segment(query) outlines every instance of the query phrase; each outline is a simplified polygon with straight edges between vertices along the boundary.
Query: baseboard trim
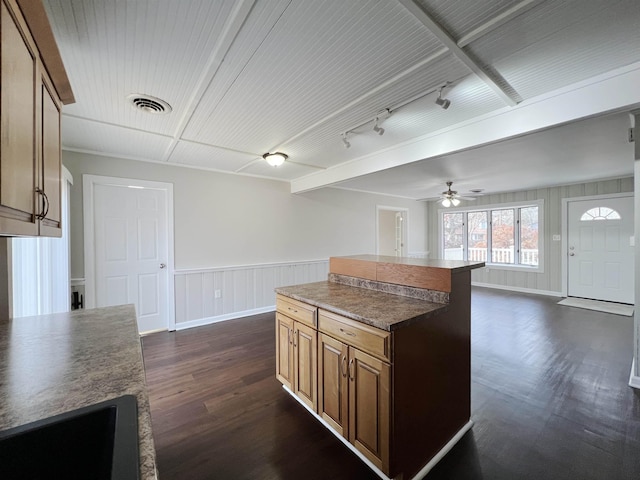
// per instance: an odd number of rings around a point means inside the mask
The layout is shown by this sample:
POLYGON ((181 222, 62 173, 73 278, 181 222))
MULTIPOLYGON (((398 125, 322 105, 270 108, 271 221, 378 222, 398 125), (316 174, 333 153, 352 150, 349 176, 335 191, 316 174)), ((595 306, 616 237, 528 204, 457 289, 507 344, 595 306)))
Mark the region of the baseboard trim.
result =
POLYGON ((163 332, 165 332, 169 329, 165 328, 162 328, 158 329, 154 329, 141 332, 139 334, 141 337, 156 333, 163 332))
POLYGON ((230 313, 213 317, 207 317, 175 324, 175 328, 177 331, 195 327, 204 326, 224 321, 231 320, 264 313, 275 311, 275 305, 264 307, 254 309, 230 313))
POLYGON ((542 295, 546 296, 563 297, 564 295, 560 292, 535 289, 521 287, 517 287, 494 284, 477 282, 471 282, 471 286, 475 286, 488 288, 511 291, 521 293, 525 293, 542 295))
POLYGON ((630 375, 629 382, 629 386, 636 389, 640 389, 640 376, 637 376, 633 373, 635 373, 635 357, 632 362, 631 370, 630 375))
MULTIPOLYGON (((383 480, 393 480, 388 477, 376 466, 343 437, 337 432, 323 419, 314 411, 300 399, 287 387, 283 384, 283 389, 287 392, 333 434, 337 438, 357 456, 377 475, 383 480)), ((455 445, 473 425, 473 421, 469 420, 449 441, 415 476, 408 480, 422 480, 428 473, 455 445)))

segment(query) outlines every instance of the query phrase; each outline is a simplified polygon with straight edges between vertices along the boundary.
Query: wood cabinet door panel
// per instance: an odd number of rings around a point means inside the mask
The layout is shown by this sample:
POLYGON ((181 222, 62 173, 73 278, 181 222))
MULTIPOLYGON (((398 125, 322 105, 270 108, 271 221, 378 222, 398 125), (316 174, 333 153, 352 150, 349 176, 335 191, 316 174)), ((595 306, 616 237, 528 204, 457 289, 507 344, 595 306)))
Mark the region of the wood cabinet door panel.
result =
POLYGON ((20 19, 14 18, 4 2, 0 2, 1 30, 1 56, 0 123, 1 136, 0 169, 0 227, 3 233, 25 235, 37 235, 37 223, 34 213, 35 206, 36 166, 36 82, 38 68, 35 47, 20 19))
POLYGON ((294 393, 308 406, 317 412, 317 330, 298 322, 294 322, 294 393))
POLYGON ((47 78, 43 77, 41 86, 42 104, 41 172, 39 172, 42 178, 40 187, 46 196, 46 205, 47 216, 41 221, 40 234, 48 236, 61 236, 61 155, 60 132, 60 106, 47 78))
POLYGON ((349 410, 350 414, 349 435, 349 441, 375 465, 383 471, 388 473, 389 465, 390 407, 391 370, 389 365, 357 349, 349 347, 349 410))
POLYGON ((276 378, 291 390, 293 386, 293 372, 294 368, 293 361, 293 330, 294 324, 293 320, 283 315, 276 313, 276 378))
POLYGON ((344 437, 348 439, 348 382, 347 375, 348 353, 348 346, 330 336, 320 333, 318 341, 318 413, 331 427, 344 437))

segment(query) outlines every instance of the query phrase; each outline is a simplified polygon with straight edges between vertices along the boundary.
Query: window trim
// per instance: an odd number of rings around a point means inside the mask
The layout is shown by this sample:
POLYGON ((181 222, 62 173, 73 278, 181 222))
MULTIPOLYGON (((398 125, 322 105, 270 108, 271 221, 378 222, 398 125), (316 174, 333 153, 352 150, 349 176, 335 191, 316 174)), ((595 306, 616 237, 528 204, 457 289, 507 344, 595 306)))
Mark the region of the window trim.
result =
MULTIPOLYGON (((441 258, 444 258, 444 246, 443 242, 444 224, 443 218, 445 213, 465 213, 481 211, 488 211, 488 220, 490 223, 491 210, 500 210, 514 208, 538 207, 538 236, 539 240, 538 253, 538 265, 534 266, 519 264, 509 264, 485 262, 486 269, 507 270, 534 273, 544 273, 544 248, 545 244, 544 227, 544 199, 536 200, 512 202, 493 204, 487 204, 471 206, 467 204, 463 207, 440 208, 437 210, 438 214, 438 250, 441 258)), ((468 248, 468 227, 466 221, 463 230, 463 241, 465 256, 468 248)), ((515 236, 519 246, 520 238, 520 230, 519 226, 515 230, 515 236)), ((519 211, 515 211, 518 221, 520 215, 519 211)))

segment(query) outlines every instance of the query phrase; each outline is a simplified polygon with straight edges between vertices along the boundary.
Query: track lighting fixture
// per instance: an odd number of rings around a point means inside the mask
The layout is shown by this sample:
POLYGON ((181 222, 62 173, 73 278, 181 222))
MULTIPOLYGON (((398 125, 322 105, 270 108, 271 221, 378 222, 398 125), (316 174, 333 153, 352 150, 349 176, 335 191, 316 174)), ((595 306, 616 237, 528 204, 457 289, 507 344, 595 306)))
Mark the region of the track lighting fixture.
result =
POLYGON ((442 92, 445 87, 444 86, 439 89, 439 93, 437 98, 435 101, 435 103, 445 110, 449 108, 451 102, 450 100, 445 98, 443 100, 442 96, 442 92))
POLYGON ((345 131, 341 135, 343 144, 345 148, 350 148, 350 143, 347 138, 349 134, 359 132, 365 126, 369 124, 373 121, 373 131, 379 135, 385 134, 385 129, 379 124, 387 119, 393 112, 428 95, 438 92, 438 96, 435 101, 437 105, 446 110, 451 104, 450 100, 442 97, 444 89, 451 86, 454 82, 446 81, 445 83, 432 88, 427 91, 414 96, 392 107, 386 108, 378 112, 374 118, 363 122, 345 131))
POLYGON ((285 154, 280 152, 276 152, 272 153, 266 153, 262 156, 267 162, 270 166, 277 167, 283 164, 288 157, 289 156, 285 154))
POLYGON ((385 131, 386 130, 378 125, 379 121, 379 119, 380 118, 376 117, 374 122, 374 126, 373 128, 374 132, 378 133, 378 135, 383 135, 385 131))

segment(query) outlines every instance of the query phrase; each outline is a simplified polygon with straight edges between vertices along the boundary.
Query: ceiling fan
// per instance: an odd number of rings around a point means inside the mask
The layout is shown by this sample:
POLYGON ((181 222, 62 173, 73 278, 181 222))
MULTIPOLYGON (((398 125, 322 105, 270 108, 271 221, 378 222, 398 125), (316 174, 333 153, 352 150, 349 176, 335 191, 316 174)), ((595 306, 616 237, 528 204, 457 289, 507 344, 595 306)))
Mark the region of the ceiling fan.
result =
POLYGON ((460 204, 460 200, 475 200, 475 197, 468 197, 459 195, 458 192, 451 189, 453 181, 447 181, 446 184, 448 188, 441 194, 440 199, 442 206, 446 207, 457 206, 460 204))

